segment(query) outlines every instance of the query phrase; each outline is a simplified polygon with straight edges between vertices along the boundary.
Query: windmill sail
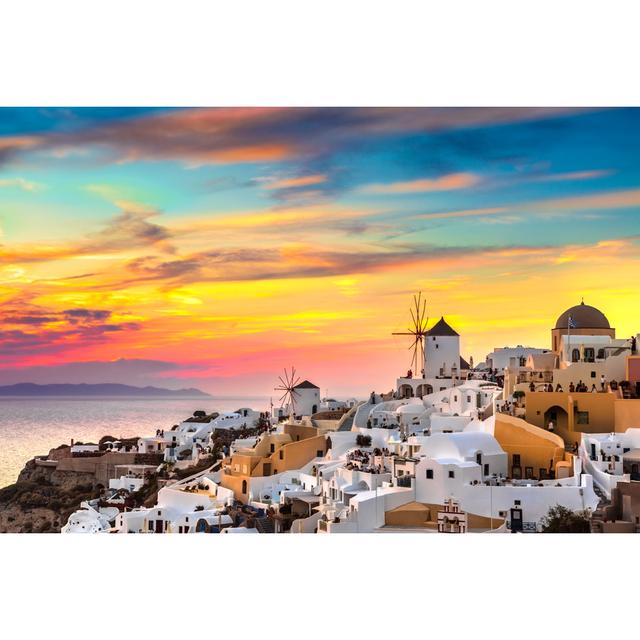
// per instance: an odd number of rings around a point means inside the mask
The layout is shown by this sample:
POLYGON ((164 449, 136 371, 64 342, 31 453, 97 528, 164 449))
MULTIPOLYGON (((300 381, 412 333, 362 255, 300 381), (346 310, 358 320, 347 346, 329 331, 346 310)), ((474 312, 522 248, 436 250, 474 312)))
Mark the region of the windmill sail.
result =
POLYGON ((413 336, 413 340, 409 348, 412 352, 411 367, 412 371, 417 374, 423 370, 424 366, 424 339, 427 333, 428 319, 426 315, 426 300, 423 300, 421 292, 413 295, 413 305, 410 309, 412 323, 406 332, 395 332, 391 335, 400 335, 413 336))
POLYGON ((280 386, 275 387, 274 390, 281 392, 280 403, 281 410, 285 405, 288 409, 290 417, 295 416, 295 409, 296 397, 299 395, 295 388, 300 381, 300 378, 296 376, 295 368, 292 365, 290 374, 285 367, 283 376, 279 376, 280 386))

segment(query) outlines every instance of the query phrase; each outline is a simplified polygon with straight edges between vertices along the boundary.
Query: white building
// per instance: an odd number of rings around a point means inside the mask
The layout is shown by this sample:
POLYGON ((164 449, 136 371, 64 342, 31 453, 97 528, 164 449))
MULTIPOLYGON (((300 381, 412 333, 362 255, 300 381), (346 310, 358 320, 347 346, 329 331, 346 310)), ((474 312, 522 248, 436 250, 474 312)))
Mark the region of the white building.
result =
POLYGON ((516 366, 523 367, 525 366, 529 355, 536 355, 550 352, 550 349, 535 348, 518 345, 515 347, 509 347, 495 348, 491 353, 486 356, 486 363, 488 368, 492 369, 496 369, 501 373, 507 366, 516 366))
POLYGON ((421 398, 432 393, 453 387, 467 377, 470 369, 469 365, 460 355, 460 336, 442 317, 435 325, 424 334, 424 364, 422 372, 412 372, 412 377, 404 377, 397 379, 396 386, 397 390, 396 395, 403 398, 416 397, 421 398))
POLYGON ((82 502, 79 509, 70 515, 67 522, 61 529, 61 533, 100 533, 107 532, 111 529, 110 518, 113 518, 118 513, 118 509, 103 509, 99 510, 95 508, 87 502, 82 502))
POLYGON ((318 412, 320 405, 320 389, 314 384, 306 380, 298 384, 293 388, 294 400, 294 408, 296 416, 310 416, 318 412))
POLYGON ((425 334, 425 378, 431 378, 460 377, 461 364, 460 357, 460 335, 442 318, 425 334))
POLYGON ((639 465, 625 464, 630 456, 640 456, 640 428, 631 428, 623 433, 591 434, 583 433, 579 449, 579 455, 586 471, 593 476, 594 482, 605 494, 611 500, 611 492, 619 482, 630 482, 631 476, 630 472, 625 473, 625 465, 628 471, 638 471, 639 465))

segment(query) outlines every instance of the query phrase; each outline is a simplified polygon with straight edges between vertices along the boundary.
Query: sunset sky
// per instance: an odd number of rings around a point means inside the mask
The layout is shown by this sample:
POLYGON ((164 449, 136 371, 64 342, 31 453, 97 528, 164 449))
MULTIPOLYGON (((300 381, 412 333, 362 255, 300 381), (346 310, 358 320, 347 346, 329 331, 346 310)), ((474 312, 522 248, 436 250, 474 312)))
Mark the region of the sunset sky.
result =
POLYGON ((479 361, 496 346, 523 344, 547 348, 557 315, 582 299, 603 311, 622 338, 640 330, 640 109, 591 110, 482 108, 478 109, 24 109, 0 108, 0 382, 116 382, 199 388, 218 395, 269 395, 283 367, 294 365, 301 375, 338 397, 391 389, 410 361, 409 342, 390 333, 407 329, 412 293, 422 290, 431 324, 442 316, 461 334, 463 355, 479 361))

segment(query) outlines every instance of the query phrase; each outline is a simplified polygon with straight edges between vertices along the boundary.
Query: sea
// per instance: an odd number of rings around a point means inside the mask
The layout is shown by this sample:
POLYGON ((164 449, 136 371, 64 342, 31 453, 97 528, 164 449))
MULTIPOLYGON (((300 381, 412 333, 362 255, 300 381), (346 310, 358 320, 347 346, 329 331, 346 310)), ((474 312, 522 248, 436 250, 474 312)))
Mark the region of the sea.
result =
POLYGON ((96 442, 103 436, 127 437, 153 435, 158 428, 168 429, 192 415, 195 410, 216 411, 231 411, 243 407, 249 407, 258 411, 269 410, 269 397, 254 397, 142 398, 88 398, 6 397, 0 398, 0 488, 14 483, 26 462, 35 456, 47 454, 51 448, 74 441, 96 442))

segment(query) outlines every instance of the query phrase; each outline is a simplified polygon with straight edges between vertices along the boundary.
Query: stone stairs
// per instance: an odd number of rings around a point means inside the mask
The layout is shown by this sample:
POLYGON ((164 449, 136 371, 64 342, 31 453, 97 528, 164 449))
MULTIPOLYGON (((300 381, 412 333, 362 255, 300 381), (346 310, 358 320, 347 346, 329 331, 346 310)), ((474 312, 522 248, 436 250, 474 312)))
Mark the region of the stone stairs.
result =
POLYGON ((351 431, 353 424, 355 414, 352 414, 347 416, 337 430, 338 431, 351 431))
POLYGON ((602 532, 602 522, 604 519, 604 508, 609 505, 610 501, 599 487, 594 482, 593 487, 595 492, 599 499, 598 504, 592 514, 591 521, 591 529, 592 533, 598 533, 602 532))
POLYGON ((275 524, 273 519, 268 517, 264 517, 260 518, 255 518, 255 527, 259 533, 275 533, 275 524))

